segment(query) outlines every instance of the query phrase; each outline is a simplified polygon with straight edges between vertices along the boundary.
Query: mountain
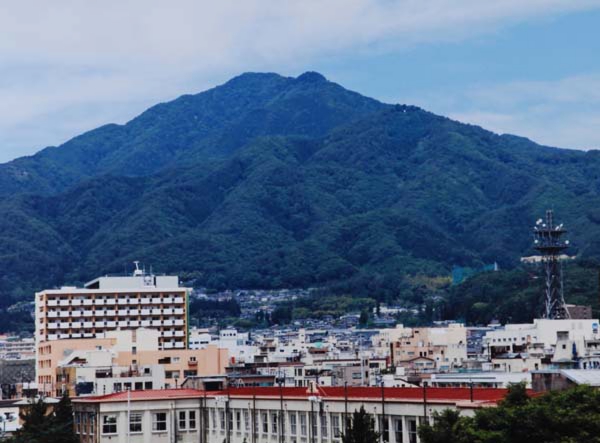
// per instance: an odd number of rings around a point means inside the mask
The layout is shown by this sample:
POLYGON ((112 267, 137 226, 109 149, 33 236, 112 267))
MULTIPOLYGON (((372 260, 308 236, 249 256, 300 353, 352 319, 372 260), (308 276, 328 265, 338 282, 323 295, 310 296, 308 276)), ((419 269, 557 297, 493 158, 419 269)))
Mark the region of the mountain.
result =
POLYGON ((125 125, 106 125, 33 156, 0 165, 0 290, 7 299, 30 298, 33 291, 60 283, 82 281, 107 272, 121 272, 132 260, 141 260, 161 272, 177 272, 201 285, 213 288, 250 287, 330 286, 338 291, 368 294, 381 299, 410 296, 413 275, 447 275, 454 265, 473 266, 497 262, 503 267, 515 266, 521 255, 532 253, 529 227, 550 206, 572 232, 573 253, 591 257, 600 256, 600 153, 543 147, 521 137, 497 134, 436 115, 413 106, 384 104, 347 90, 316 73, 306 73, 294 79, 272 74, 244 74, 211 90, 155 106, 125 125))

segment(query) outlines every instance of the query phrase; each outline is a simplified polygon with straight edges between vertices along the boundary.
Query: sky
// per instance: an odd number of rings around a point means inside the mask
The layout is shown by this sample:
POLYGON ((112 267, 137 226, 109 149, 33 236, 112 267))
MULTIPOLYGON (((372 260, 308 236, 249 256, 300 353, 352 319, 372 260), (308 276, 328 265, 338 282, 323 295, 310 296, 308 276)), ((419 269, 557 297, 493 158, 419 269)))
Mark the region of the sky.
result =
POLYGON ((600 0, 297 0, 222 0, 218 2, 197 0, 108 0, 93 2, 58 0, 0 1, 0 162, 34 153, 47 146, 58 145, 83 132, 108 123, 124 123, 152 105, 184 94, 201 92, 246 71, 267 71, 295 77, 305 71, 317 71, 347 88, 389 103, 415 104, 436 113, 498 132, 526 136, 541 144, 576 149, 600 149, 600 0))

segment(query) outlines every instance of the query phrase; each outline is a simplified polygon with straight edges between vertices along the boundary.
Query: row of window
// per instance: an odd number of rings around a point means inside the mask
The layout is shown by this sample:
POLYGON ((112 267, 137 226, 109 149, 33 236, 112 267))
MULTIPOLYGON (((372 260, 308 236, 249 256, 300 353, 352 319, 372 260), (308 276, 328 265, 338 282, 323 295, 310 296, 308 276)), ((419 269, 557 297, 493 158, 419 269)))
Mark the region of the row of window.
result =
MULTIPOLYGON (((328 438, 330 430, 333 439, 340 439, 343 422, 343 416, 339 414, 326 414, 314 413, 311 421, 309 412, 288 412, 283 418, 287 417, 289 421, 289 430, 285 430, 287 423, 281 423, 284 430, 292 436, 308 437, 309 427, 313 427, 310 434, 315 436, 319 435, 319 428, 321 438, 328 438)), ((246 409, 229 411, 229 423, 226 423, 226 415, 224 410, 210 409, 210 416, 209 429, 214 432, 228 430, 238 432, 251 433, 251 411, 246 409)), ((255 414, 254 433, 279 435, 280 430, 280 412, 258 410, 255 414)), ((407 430, 410 443, 417 443, 417 417, 407 419, 407 430)), ((402 418, 393 418, 395 436, 397 442, 402 442, 403 424, 402 418)), ((385 441, 389 441, 389 423, 386 419, 383 426, 385 441)))
MULTIPOLYGON (((177 430, 194 432, 198 430, 197 421, 197 411, 193 410, 182 410, 177 412, 177 430)), ((167 432, 168 428, 168 412, 152 412, 151 431, 155 433, 167 432)), ((118 428, 117 415, 113 414, 102 415, 102 427, 101 431, 103 435, 113 435, 119 432, 118 428)), ((129 434, 138 434, 144 432, 143 425, 143 412, 131 412, 129 415, 129 434)), ((81 433, 78 419, 76 416, 76 432, 81 433)))

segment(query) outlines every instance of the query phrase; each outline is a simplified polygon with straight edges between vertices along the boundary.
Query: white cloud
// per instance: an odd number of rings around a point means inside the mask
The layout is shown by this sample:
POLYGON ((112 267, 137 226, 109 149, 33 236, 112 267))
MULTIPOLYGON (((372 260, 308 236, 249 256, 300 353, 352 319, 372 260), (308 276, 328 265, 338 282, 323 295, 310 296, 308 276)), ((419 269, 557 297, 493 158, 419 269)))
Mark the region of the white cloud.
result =
POLYGON ((446 96, 444 101, 437 100, 433 95, 424 100, 424 105, 458 120, 479 125, 499 133, 510 133, 528 137, 539 143, 554 146, 581 149, 600 149, 600 75, 580 75, 552 81, 532 81, 480 86, 476 88, 458 93, 453 96, 446 96))
POLYGON ((429 42, 459 39, 517 22, 600 6, 599 0, 512 0, 492 1, 470 0, 322 0, 287 1, 283 0, 229 0, 213 1, 181 0, 170 2, 159 0, 107 0, 100 2, 7 0, 0 4, 0 161, 37 149, 47 144, 56 144, 82 131, 109 121, 123 122, 148 105, 187 92, 198 91, 245 70, 272 70, 285 73, 296 73, 320 58, 331 55, 388 50, 429 42))

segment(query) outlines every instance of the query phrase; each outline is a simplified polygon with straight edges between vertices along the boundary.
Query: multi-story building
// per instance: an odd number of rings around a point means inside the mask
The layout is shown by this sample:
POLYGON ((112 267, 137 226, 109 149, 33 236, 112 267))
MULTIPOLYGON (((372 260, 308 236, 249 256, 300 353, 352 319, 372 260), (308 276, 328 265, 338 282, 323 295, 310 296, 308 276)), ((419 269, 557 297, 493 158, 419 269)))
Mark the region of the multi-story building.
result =
POLYGON ((425 395, 422 389, 408 388, 313 387, 309 389, 269 387, 235 388, 219 391, 201 391, 193 389, 124 392, 106 396, 74 399, 75 429, 81 443, 140 443, 144 442, 219 443, 241 443, 245 442, 264 443, 290 442, 295 443, 341 443, 347 420, 354 411, 363 407, 374 418, 376 430, 383 433, 382 440, 391 443, 418 443, 418 425, 431 419, 434 413, 449 409, 458 410, 463 415, 473 415, 477 408, 492 406, 507 394, 505 389, 427 388, 425 395))
POLYGON ((191 289, 179 286, 178 277, 149 275, 137 268, 132 276, 107 276, 98 278, 87 283, 83 288, 67 287, 42 291, 36 294, 36 340, 39 348, 40 343, 64 339, 103 338, 107 332, 122 329, 152 328, 160 331, 160 345, 162 349, 187 349, 188 324, 187 319, 188 296, 191 289))
MULTIPOLYGON (((43 395, 59 395, 64 391, 77 392, 79 383, 92 383, 91 392, 99 394, 121 389, 145 389, 149 386, 160 389, 178 387, 186 377, 224 374, 229 359, 227 350, 210 344, 203 350, 177 349, 161 349, 159 345, 160 332, 153 329, 108 331, 103 338, 75 339, 66 339, 42 342, 38 350, 36 373, 39 390, 43 395), (107 384, 99 378, 113 378, 117 372, 122 379, 107 384), (161 369, 157 371, 152 369, 156 365, 160 365, 161 369), (148 368, 151 373, 143 373, 148 368)), ((89 391, 89 385, 85 389, 89 391)))

